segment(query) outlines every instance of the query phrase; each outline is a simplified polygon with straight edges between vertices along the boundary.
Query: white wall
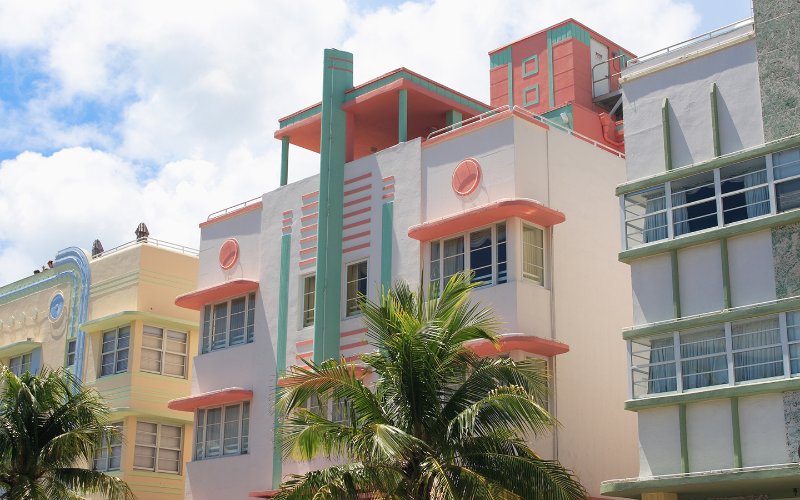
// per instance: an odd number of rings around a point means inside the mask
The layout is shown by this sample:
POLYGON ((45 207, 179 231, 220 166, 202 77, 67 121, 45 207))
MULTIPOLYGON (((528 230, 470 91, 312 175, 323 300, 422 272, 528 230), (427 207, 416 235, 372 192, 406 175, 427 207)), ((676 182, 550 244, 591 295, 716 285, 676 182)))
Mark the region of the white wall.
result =
POLYGON ((669 406, 638 411, 638 424, 640 447, 640 477, 681 473, 681 457, 679 411, 677 406, 669 406))
POLYGON ((230 280, 241 279, 258 280, 260 268, 259 255, 261 220, 261 210, 255 210, 203 227, 201 231, 198 288, 204 288, 220 284, 230 280), (220 247, 229 238, 235 238, 239 244, 240 251, 237 263, 230 270, 225 270, 220 267, 218 258, 220 247))
POLYGON ((633 308, 633 315, 634 325, 638 325, 671 319, 674 317, 672 287, 672 269, 670 253, 663 253, 654 256, 636 260, 630 263, 632 286, 633 308))
POLYGON ((682 316, 686 316, 720 310, 724 307, 723 294, 721 257, 719 242, 713 242, 706 244, 680 249, 678 253, 680 291, 681 309, 682 316))
POLYGON ((704 471, 733 468, 733 452, 731 407, 728 399, 689 403, 686 408, 686 418, 689 464, 690 471, 704 471))
MULTIPOLYGON (((755 41, 750 39, 736 45, 689 60, 625 82, 622 87, 625 124, 627 171, 629 181, 665 171, 661 107, 664 97, 670 98, 670 127, 674 168, 710 159, 713 155, 711 112, 709 92, 712 82, 718 86, 718 105, 721 151, 727 153, 764 143, 755 41)), ((644 67, 635 65, 624 73, 631 76, 644 67)), ((678 59, 676 55, 668 58, 678 59)))
POLYGON ((784 415, 784 406, 782 394, 778 393, 739 398, 738 406, 739 410, 740 434, 743 466, 747 467, 774 464, 781 464, 790 462, 786 447, 786 435, 784 415))
POLYGON ((776 288, 774 270, 771 231, 766 230, 747 234, 728 239, 728 253, 732 303, 733 307, 769 301, 776 299, 776 288))

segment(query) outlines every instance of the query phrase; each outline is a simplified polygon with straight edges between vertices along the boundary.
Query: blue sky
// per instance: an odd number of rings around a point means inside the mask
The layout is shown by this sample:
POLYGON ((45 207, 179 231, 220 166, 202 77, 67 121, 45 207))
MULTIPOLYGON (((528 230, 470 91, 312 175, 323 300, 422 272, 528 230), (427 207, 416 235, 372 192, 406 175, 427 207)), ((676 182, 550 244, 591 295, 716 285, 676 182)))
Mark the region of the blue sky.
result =
MULTIPOLYGON (((422 2, 372 2, 365 0, 297 0, 291 3, 248 0, 221 2, 178 0, 110 3, 69 0, 16 1, 0 0, 0 284, 25 276, 67 245, 88 248, 97 237, 108 248, 132 239, 136 223, 146 221, 155 237, 196 247, 199 237, 197 225, 207 214, 275 188, 278 180, 279 147, 272 137, 279 117, 319 100, 321 50, 331 46, 354 52, 358 83, 403 65, 477 98, 488 101, 487 51, 567 17, 574 17, 640 55, 749 16, 750 0, 649 0, 645 2, 634 0, 496 0, 488 10, 485 0, 429 0, 422 2)), ((315 155, 292 149, 290 181, 313 174, 317 167, 315 155)))

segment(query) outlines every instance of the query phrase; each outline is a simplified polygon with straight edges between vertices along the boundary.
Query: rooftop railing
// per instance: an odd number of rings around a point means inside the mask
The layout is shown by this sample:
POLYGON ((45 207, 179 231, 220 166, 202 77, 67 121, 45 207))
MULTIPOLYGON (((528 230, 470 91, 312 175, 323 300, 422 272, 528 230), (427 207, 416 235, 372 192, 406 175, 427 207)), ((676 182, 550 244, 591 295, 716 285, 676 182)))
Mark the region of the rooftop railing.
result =
POLYGON ((130 241, 102 252, 92 257, 93 258, 98 258, 135 246, 143 244, 168 249, 188 255, 199 256, 199 251, 196 249, 181 245, 164 241, 149 237, 146 237, 130 241))
POLYGON ((259 202, 262 200, 261 196, 239 203, 218 211, 211 214, 207 217, 207 221, 221 217, 230 213, 241 209, 259 202))

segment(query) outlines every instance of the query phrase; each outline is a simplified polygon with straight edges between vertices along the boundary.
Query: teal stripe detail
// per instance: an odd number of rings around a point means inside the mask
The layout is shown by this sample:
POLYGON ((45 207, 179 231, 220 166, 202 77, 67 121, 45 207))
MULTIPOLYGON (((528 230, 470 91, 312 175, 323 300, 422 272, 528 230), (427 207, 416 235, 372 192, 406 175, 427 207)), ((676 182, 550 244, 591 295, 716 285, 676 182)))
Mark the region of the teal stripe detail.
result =
POLYGON ((503 65, 510 64, 511 62, 511 45, 502 50, 490 55, 490 69, 494 69, 503 65))
POLYGON ((314 361, 319 362, 331 358, 337 358, 339 354, 340 315, 341 305, 343 208, 344 186, 344 173, 346 142, 346 114, 341 108, 345 98, 345 92, 352 87, 352 72, 336 71, 331 69, 335 62, 333 58, 353 59, 351 54, 333 49, 325 49, 320 149, 320 188, 315 302, 314 347, 314 361))
POLYGON ((408 93, 407 89, 400 89, 398 97, 398 142, 407 142, 407 123, 408 101, 408 93))
POLYGON ((513 66, 510 62, 507 66, 507 82, 508 102, 509 108, 513 108, 514 104, 514 96, 513 73, 513 66))
POLYGON ((382 210, 381 256, 381 283, 384 290, 391 287, 392 279, 393 245, 393 202, 388 202, 383 205, 382 210))
MULTIPOLYGON (((286 352, 288 321, 288 296, 289 274, 291 243, 291 235, 285 233, 281 240, 281 252, 280 265, 278 321, 276 356, 276 391, 275 402, 277 403, 278 394, 277 389, 277 382, 279 378, 286 370, 286 352)), ((277 437, 281 422, 281 418, 274 409, 274 415, 273 488, 278 488, 282 478, 282 462, 281 445, 277 437)))
POLYGON ((720 241, 721 263, 722 267, 722 272, 724 308, 729 310, 732 306, 732 298, 730 280, 729 255, 728 254, 728 243, 727 238, 722 238, 720 241))
POLYGON ((721 154, 721 149, 719 125, 718 104, 717 94, 718 92, 716 83, 712 83, 710 91, 711 114, 712 122, 713 145, 714 149, 714 156, 718 158, 721 154))
POLYGON ((282 137, 281 152, 281 167, 280 182, 280 186, 285 186, 288 182, 288 158, 290 141, 290 137, 282 137))
POLYGON ((554 39, 553 30, 548 30, 547 35, 547 62, 548 66, 549 104, 550 108, 555 108, 554 83, 553 47, 554 39))
POLYGON ((669 112, 669 102, 668 98, 664 98, 662 105, 662 120, 663 142, 665 165, 665 170, 670 171, 673 167, 671 147, 671 138, 669 112))
POLYGON ((456 110, 448 110, 446 113, 446 123, 448 126, 460 123, 463 119, 462 113, 456 110))
POLYGON ((567 23, 567 24, 548 31, 548 34, 551 39, 553 44, 561 42, 571 38, 574 38, 587 45, 590 45, 590 35, 588 31, 573 23, 567 23))
POLYGON ((686 405, 682 403, 679 407, 679 427, 680 437, 681 459, 681 469, 682 473, 687 473, 690 471, 688 447, 688 440, 686 418, 686 405))
POLYGON ((573 108, 571 103, 569 103, 541 114, 545 118, 549 120, 551 125, 554 124, 558 127, 567 130, 572 130, 574 122, 573 117, 573 108), (568 123, 564 124, 561 116, 562 112, 566 114, 568 118, 568 123))

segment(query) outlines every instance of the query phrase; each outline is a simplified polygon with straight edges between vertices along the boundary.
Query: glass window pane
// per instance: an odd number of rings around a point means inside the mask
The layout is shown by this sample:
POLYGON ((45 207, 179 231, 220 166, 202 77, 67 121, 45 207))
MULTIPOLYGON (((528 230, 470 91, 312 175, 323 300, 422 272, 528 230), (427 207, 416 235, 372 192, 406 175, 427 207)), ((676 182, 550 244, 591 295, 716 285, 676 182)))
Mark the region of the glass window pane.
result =
POLYGON ((473 282, 481 282, 491 284, 493 271, 492 260, 492 232, 490 227, 482 230, 470 233, 470 268, 474 273, 473 282))
POLYGON ((143 347, 161 350, 163 342, 163 331, 162 329, 144 325, 143 330, 143 336, 142 343, 143 347))
POLYGON ((201 349, 201 353, 206 353, 210 351, 211 333, 211 306, 204 306, 203 321, 202 330, 201 349))
POLYGON ((682 179, 672 181, 673 228, 675 236, 718 226, 713 170, 682 179))
POLYGON ((214 305, 214 323, 211 350, 227 347, 227 341, 228 303, 225 303, 214 305))
POLYGON ((255 293, 251 293, 248 297, 247 327, 246 329, 247 335, 247 342, 249 343, 254 341, 254 330, 255 308, 255 300, 256 296, 255 293))
POLYGON ((220 446, 221 418, 221 408, 216 408, 214 409, 209 409, 206 413, 206 425, 205 448, 205 457, 215 457, 220 455, 221 450, 220 446))
POLYGON ((728 383, 727 358, 725 352, 725 333, 723 327, 713 327, 715 328, 684 333, 680 335, 680 347, 683 376, 683 390, 728 383))
POLYGON ((783 358, 779 326, 777 317, 732 323, 732 340, 735 380, 737 382, 780 376, 784 375, 783 366, 783 358))
POLYGON ((246 319, 245 314, 246 301, 245 296, 231 301, 229 345, 237 345, 245 342, 245 323, 246 319))
POLYGON ((140 364, 142 370, 155 373, 161 373, 161 351, 155 351, 151 349, 142 349, 141 356, 141 360, 140 364))
POLYGON ((457 273, 465 270, 464 241, 464 237, 459 237, 445 240, 443 246, 443 259, 442 263, 443 285, 447 283, 451 277, 457 273))
POLYGON ((224 443, 224 454, 234 454, 238 453, 239 447, 239 432, 240 420, 239 416, 240 410, 240 405, 233 405, 225 407, 224 443))
POLYGON ((367 262, 366 261, 355 264, 352 264, 347 267, 346 310, 346 315, 351 316, 360 313, 359 305, 361 300, 366 295, 367 289, 367 262))
POLYGON ((530 279, 542 285, 544 284, 544 239, 542 229, 530 226, 523 226, 523 277, 530 279))
POLYGON ((800 149, 793 149, 774 153, 772 156, 774 172, 774 178, 777 180, 800 175, 800 149))
POLYGON ((496 225, 496 232, 497 242, 496 246, 497 258, 497 282, 498 284, 507 282, 507 255, 506 232, 506 226, 504 223, 496 225))
POLYGON ((315 275, 313 275, 304 277, 303 300, 303 325, 304 327, 312 325, 314 322, 315 294, 315 275))
POLYGON ((624 197, 625 230, 626 236, 627 248, 632 248, 647 243, 664 239, 668 237, 665 189, 662 185, 638 192, 629 194, 624 197))

